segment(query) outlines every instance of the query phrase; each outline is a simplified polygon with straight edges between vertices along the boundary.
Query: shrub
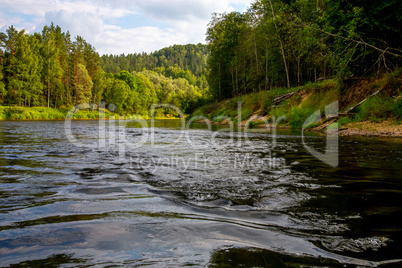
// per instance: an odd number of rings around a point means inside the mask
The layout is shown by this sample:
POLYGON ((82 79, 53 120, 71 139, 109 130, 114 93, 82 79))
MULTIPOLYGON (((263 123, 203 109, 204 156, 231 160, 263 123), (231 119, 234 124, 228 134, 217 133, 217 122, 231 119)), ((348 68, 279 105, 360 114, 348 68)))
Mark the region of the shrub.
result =
MULTIPOLYGON (((402 98, 398 98, 394 103, 392 110, 393 114, 398 118, 402 118, 402 98)), ((1 113, 0 115, 1 117, 1 113)))
POLYGON ((310 107, 302 108, 297 107, 293 109, 292 110, 290 114, 289 122, 291 126, 291 128, 295 129, 299 129, 303 127, 303 125, 308 118, 312 115, 313 115, 315 111, 314 109, 310 107))
POLYGON ((6 115, 4 108, 5 107, 0 107, 0 120, 3 120, 7 118, 6 115))
POLYGON ((350 123, 354 121, 349 117, 347 116, 345 117, 341 117, 338 121, 339 127, 341 127, 350 123))
POLYGON ((375 122, 379 122, 385 120, 390 117, 392 111, 394 107, 394 103, 391 98, 387 97, 375 96, 370 98, 365 102, 358 108, 358 113, 356 117, 359 120, 369 120, 375 122))
POLYGON ((242 113, 241 118, 242 116, 242 120, 246 120, 252 116, 253 112, 254 111, 250 108, 248 107, 246 107, 242 109, 242 113))

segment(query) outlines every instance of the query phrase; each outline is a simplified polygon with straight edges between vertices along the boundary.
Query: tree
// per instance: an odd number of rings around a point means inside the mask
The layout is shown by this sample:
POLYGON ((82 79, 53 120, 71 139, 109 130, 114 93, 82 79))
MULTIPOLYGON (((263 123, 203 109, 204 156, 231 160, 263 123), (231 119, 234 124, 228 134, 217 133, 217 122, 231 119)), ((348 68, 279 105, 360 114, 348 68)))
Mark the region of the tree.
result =
POLYGON ((7 94, 4 81, 3 82, 4 76, 3 71, 4 67, 3 67, 5 59, 3 48, 5 45, 6 36, 4 33, 0 33, 0 106, 4 101, 5 99, 7 94))
POLYGON ((5 51, 6 65, 4 70, 6 78, 7 102, 9 104, 20 104, 20 91, 23 85, 21 78, 21 73, 22 69, 21 67, 21 63, 18 58, 18 48, 20 41, 22 37, 25 33, 23 30, 19 32, 11 25, 7 31, 7 36, 5 40, 5 51))
POLYGON ((41 104, 41 98, 43 90, 43 84, 41 83, 42 59, 40 54, 41 42, 41 37, 38 33, 28 36, 28 41, 25 58, 27 70, 26 68, 26 85, 24 93, 25 93, 25 106, 37 106, 41 104))
MULTIPOLYGON (((60 95, 58 91, 60 91, 62 87, 62 83, 63 71, 60 64, 59 57, 59 49, 56 44, 55 28, 53 24, 49 27, 45 25, 42 32, 42 50, 43 64, 42 81, 45 86, 46 90, 46 97, 47 107, 50 107, 51 101, 51 97, 56 98, 60 95)), ((57 106, 56 101, 54 101, 54 106, 57 106)))
POLYGON ((79 63, 76 68, 77 70, 76 74, 74 78, 75 100, 75 104, 77 105, 79 104, 90 103, 91 99, 91 95, 93 84, 93 83, 84 65, 79 63))
POLYGON ((123 113, 124 111, 124 105, 129 94, 130 90, 129 86, 123 81, 114 77, 113 75, 109 74, 105 76, 105 87, 104 96, 105 104, 109 107, 112 105, 116 106, 115 107, 115 112, 119 113, 123 113))
POLYGON ((326 1, 324 23, 324 33, 331 37, 331 48, 334 52, 333 66, 341 73, 347 75, 363 75, 372 72, 376 65, 380 68, 395 68, 400 62, 402 55, 402 36, 400 35, 402 22, 402 8, 399 1, 395 0, 385 1, 357 1, 335 0, 333 1, 326 1))

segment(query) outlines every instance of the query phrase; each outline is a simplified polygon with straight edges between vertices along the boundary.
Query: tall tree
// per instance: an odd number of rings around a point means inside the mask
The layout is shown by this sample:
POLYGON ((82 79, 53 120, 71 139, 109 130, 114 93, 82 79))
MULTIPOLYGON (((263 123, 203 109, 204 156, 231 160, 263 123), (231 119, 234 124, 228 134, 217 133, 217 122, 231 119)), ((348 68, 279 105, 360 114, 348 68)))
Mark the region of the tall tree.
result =
POLYGON ((0 32, 0 105, 4 102, 7 94, 4 81, 4 74, 3 74, 5 58, 4 52, 3 48, 4 49, 6 38, 7 38, 5 34, 0 32))
POLYGON ((53 24, 49 27, 45 25, 42 32, 42 50, 43 64, 42 81, 45 86, 46 90, 46 102, 48 107, 50 107, 51 101, 51 97, 55 97, 59 96, 59 91, 62 87, 62 81, 63 71, 60 64, 59 57, 59 50, 57 46, 55 28, 53 24))
POLYGON ((26 62, 26 85, 24 91, 25 98, 24 103, 25 106, 36 106, 41 104, 41 100, 43 85, 41 82, 42 60, 40 53, 41 43, 41 36, 37 33, 33 35, 27 36, 27 41, 26 53, 24 57, 24 61, 26 62))
POLYGON ((93 83, 84 65, 80 63, 76 66, 77 71, 74 78, 74 85, 75 93, 74 91, 75 99, 75 103, 76 105, 81 104, 90 103, 92 94, 91 95, 93 84, 93 83))
POLYGON ((7 36, 5 42, 5 54, 6 60, 5 65, 5 70, 7 94, 7 104, 21 104, 20 95, 21 97, 20 91, 23 85, 21 78, 21 67, 22 63, 18 58, 21 54, 18 55, 18 50, 21 38, 26 32, 23 30, 19 32, 12 26, 7 30, 7 36))

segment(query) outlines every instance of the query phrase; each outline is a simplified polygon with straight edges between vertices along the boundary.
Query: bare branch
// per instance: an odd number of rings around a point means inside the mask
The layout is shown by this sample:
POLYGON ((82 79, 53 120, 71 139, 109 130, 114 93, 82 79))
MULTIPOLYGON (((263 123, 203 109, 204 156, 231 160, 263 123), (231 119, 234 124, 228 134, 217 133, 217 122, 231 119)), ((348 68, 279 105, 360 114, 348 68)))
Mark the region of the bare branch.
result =
POLYGON ((392 50, 396 51, 401 52, 399 49, 391 48, 381 49, 370 44, 366 42, 357 40, 350 38, 345 37, 335 34, 329 32, 316 28, 312 27, 312 29, 326 34, 330 36, 331 36, 345 40, 351 41, 371 48, 385 54, 388 54, 393 56, 402 58, 402 55, 391 52, 388 50, 392 50))

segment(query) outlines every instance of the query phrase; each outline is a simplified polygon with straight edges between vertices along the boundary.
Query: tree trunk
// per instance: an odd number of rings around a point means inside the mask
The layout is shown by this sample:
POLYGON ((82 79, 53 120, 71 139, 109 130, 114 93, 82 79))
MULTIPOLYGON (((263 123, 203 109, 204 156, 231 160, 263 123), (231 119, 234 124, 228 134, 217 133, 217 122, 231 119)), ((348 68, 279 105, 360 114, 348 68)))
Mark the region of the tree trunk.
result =
POLYGON ((256 64, 257 76, 256 80, 258 84, 259 91, 261 91, 261 89, 258 77, 259 77, 259 69, 258 54, 256 42, 255 30, 254 32, 254 47, 256 60, 256 64))
POLYGON ((315 66, 314 71, 314 81, 317 82, 317 69, 315 66))
POLYGON ((265 90, 268 90, 269 81, 268 74, 268 69, 269 63, 268 58, 269 54, 268 49, 267 47, 266 53, 266 57, 265 72, 265 90))
POLYGON ((218 92, 219 96, 219 101, 221 98, 221 64, 219 61, 219 94, 218 92))
MULTIPOLYGON (((274 21, 274 24, 276 31, 278 34, 281 50, 284 63, 285 67, 286 74, 287 80, 287 87, 290 88, 290 80, 288 66, 286 59, 283 43, 279 35, 277 25, 274 21)), ((269 0, 271 8, 273 19, 275 16, 274 10, 273 7, 272 2, 273 1, 269 0)))
POLYGON ((236 63, 236 92, 237 96, 239 93, 238 78, 238 67, 236 63))
POLYGON ((297 65, 298 70, 297 72, 298 86, 300 86, 301 80, 301 70, 300 57, 298 57, 297 61, 298 67, 297 65))
POLYGON ((49 82, 50 76, 50 67, 49 46, 50 45, 49 42, 51 41, 48 41, 48 47, 47 51, 48 61, 48 75, 47 80, 48 78, 47 89, 47 94, 48 92, 47 101, 47 106, 49 109, 50 105, 50 80, 49 82))

